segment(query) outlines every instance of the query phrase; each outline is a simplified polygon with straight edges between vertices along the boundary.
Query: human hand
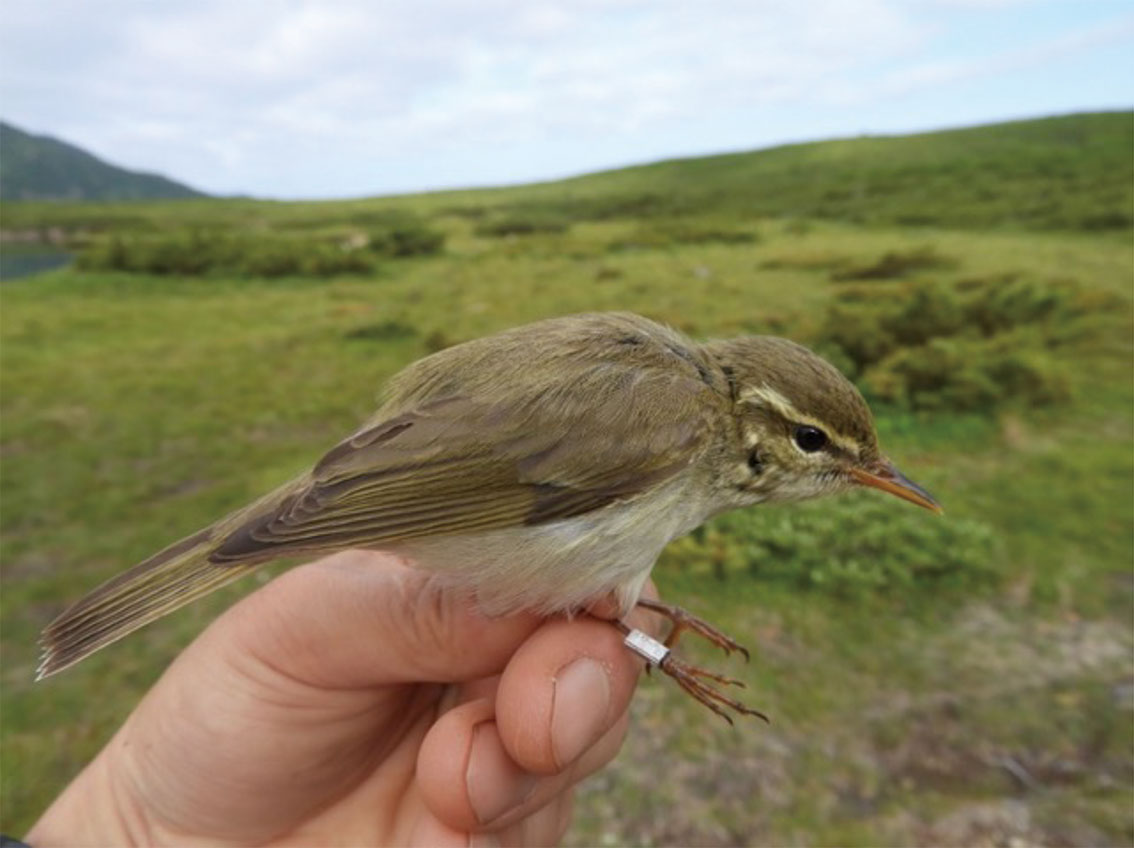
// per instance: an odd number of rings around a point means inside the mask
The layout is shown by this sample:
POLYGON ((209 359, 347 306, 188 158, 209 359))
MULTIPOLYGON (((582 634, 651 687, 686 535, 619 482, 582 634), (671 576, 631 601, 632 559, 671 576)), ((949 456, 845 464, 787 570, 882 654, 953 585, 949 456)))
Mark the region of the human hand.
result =
POLYGON ((642 663, 624 648, 616 628, 589 617, 545 620, 529 615, 488 620, 470 603, 436 588, 425 573, 384 554, 352 550, 294 569, 243 600, 215 622, 174 662, 104 749, 45 813, 26 838, 38 848, 61 844, 475 845, 550 844, 559 840, 569 824, 573 785, 614 758, 626 732, 628 706, 642 663))

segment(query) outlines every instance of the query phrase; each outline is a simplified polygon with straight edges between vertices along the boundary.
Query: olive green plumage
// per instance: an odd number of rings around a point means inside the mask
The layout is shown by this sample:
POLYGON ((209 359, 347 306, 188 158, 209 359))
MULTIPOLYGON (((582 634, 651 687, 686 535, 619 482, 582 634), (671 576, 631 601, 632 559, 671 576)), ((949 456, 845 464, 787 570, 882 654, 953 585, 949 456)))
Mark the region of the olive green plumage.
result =
MULTIPOLYGON (((806 349, 785 340, 761 337, 698 344, 639 315, 614 313, 577 315, 542 321, 450 348, 412 364, 390 381, 381 407, 362 428, 326 453, 308 473, 105 583, 58 618, 44 632, 41 676, 59 671, 119 637, 244 574, 267 560, 364 546, 399 551, 458 587, 469 589, 490 612, 529 608, 547 612, 572 610, 612 593, 624 612, 633 605, 661 547, 717 512, 769 500, 809 497, 863 482, 903 494, 866 478, 906 481, 881 460, 868 408, 856 389, 832 367, 806 349), (814 451, 799 448, 799 427, 820 431, 824 444, 814 451)), ((903 496, 929 506, 928 496, 909 484, 903 496)))

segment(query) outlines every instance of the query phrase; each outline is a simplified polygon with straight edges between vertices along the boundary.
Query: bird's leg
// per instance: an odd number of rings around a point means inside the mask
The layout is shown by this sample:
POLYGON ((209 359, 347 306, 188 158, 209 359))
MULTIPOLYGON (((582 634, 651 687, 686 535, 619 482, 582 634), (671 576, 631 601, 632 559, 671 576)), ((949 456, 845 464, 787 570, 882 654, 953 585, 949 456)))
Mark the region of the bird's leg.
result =
POLYGON ((735 651, 741 653, 747 663, 750 658, 749 651, 729 636, 702 619, 679 607, 654 600, 641 598, 636 602, 638 606, 667 618, 671 623, 671 628, 663 643, 666 647, 671 648, 675 646, 682 632, 687 630, 696 633, 723 650, 727 656, 735 651))
POLYGON ((613 622, 623 634, 625 645, 647 661, 647 671, 655 666, 674 679, 683 690, 731 724, 733 720, 726 708, 742 715, 751 715, 769 721, 766 715, 727 695, 706 681, 713 681, 722 685, 744 687, 742 681, 694 666, 676 658, 670 650, 682 630, 687 629, 694 631, 720 646, 728 653, 735 650, 742 651, 747 659, 748 652, 732 639, 706 623, 678 608, 652 601, 639 601, 639 605, 670 618, 674 625, 663 644, 641 631, 630 627, 621 621, 613 622))

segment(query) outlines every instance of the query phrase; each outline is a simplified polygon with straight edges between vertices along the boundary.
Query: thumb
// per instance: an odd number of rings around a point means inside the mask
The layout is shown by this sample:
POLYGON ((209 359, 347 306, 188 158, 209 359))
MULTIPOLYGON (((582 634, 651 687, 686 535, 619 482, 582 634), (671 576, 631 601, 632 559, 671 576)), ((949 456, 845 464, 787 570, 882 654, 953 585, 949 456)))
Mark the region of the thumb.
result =
POLYGON ((298 681, 321 688, 340 689, 420 682, 456 682, 488 676, 501 671, 517 648, 540 625, 540 619, 530 614, 491 619, 480 613, 470 595, 440 588, 426 571, 409 567, 399 558, 378 551, 346 551, 293 569, 236 605, 212 627, 227 649, 257 660, 298 681))

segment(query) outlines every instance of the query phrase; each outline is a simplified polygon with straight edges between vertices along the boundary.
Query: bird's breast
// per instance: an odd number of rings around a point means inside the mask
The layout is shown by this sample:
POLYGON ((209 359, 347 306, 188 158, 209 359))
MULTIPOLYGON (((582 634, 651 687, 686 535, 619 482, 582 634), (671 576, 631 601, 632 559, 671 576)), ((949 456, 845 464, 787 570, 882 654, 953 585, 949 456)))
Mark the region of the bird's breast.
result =
POLYGON ((709 510, 694 491, 686 474, 633 498, 582 515, 536 525, 506 528, 471 534, 410 540, 392 549, 438 575, 443 582, 472 592, 485 612, 494 615, 529 610, 547 614, 579 610, 595 600, 614 593, 625 611, 632 607, 662 549, 671 540, 690 531, 704 520, 709 510))

